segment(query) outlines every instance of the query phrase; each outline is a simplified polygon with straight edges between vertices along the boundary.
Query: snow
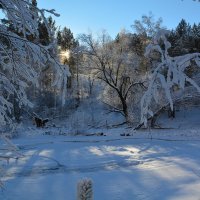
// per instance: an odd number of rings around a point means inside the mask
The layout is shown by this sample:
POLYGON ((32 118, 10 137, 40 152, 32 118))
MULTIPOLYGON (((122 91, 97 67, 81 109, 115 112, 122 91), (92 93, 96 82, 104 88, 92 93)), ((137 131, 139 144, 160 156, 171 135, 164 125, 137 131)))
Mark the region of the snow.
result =
POLYGON ((21 105, 32 107, 33 105, 28 98, 27 94, 26 94, 28 86, 33 85, 39 87, 39 77, 43 70, 50 66, 54 72, 56 79, 52 85, 54 87, 60 91, 62 99, 62 103, 64 106, 66 91, 67 79, 70 75, 69 68, 65 65, 61 65, 53 51, 53 47, 56 41, 52 41, 47 47, 37 43, 39 42, 35 39, 30 40, 29 36, 37 38, 39 36, 38 27, 39 18, 44 22, 50 37, 53 34, 49 27, 46 19, 44 15, 46 12, 56 15, 55 10, 47 10, 43 9, 41 10, 34 6, 27 0, 15 0, 17 1, 9 0, 1 0, 1 6, 6 18, 15 30, 15 32, 9 29, 4 23, 0 23, 0 34, 3 39, 0 45, 0 65, 3 66, 0 73, 0 80, 1 78, 0 86, 2 91, 0 105, 0 125, 10 125, 13 129, 13 123, 14 119, 11 115, 11 111, 13 110, 13 102, 11 99, 14 95, 19 107, 23 106, 21 105))
MULTIPOLYGON (((81 180, 86 179, 92 180, 93 186, 93 194, 95 200, 116 200, 118 199, 123 200, 134 199, 139 200, 146 199, 161 200, 159 199, 182 200, 198 200, 200 196, 200 153, 200 136, 199 109, 195 108, 178 111, 174 120, 170 119, 166 120, 166 116, 162 115, 158 123, 163 126, 164 120, 166 129, 142 130, 135 132, 125 127, 114 129, 108 129, 92 130, 97 132, 102 131, 107 136, 77 136, 45 135, 46 129, 35 130, 29 129, 29 134, 22 135, 12 140, 19 150, 21 158, 17 160, 11 158, 8 163, 4 160, 4 189, 0 193, 0 199, 7 200, 19 199, 22 200, 53 200, 57 199, 62 200, 72 200, 76 199, 77 191, 77 185, 81 180), (131 133, 132 135, 128 137, 123 137, 119 135, 122 133, 131 133)), ((8 146, 1 144, 1 149, 6 149, 8 146)), ((49 131, 53 131, 52 127, 49 131)))
POLYGON ((152 111, 152 104, 156 102, 156 104, 160 103, 159 109, 167 105, 165 100, 163 103, 162 95, 155 95, 153 94, 161 92, 161 88, 163 89, 168 103, 169 103, 171 110, 173 110, 173 101, 175 101, 172 96, 173 94, 173 87, 178 85, 183 91, 186 87, 186 82, 190 83, 193 87, 197 89, 198 92, 200 92, 200 88, 198 84, 185 73, 186 68, 191 67, 191 62, 194 61, 196 62, 196 68, 200 67, 199 62, 200 53, 196 53, 186 54, 182 56, 172 57, 169 56, 168 51, 171 46, 171 44, 167 41, 166 34, 169 32, 165 30, 160 30, 154 38, 154 41, 147 46, 145 56, 150 58, 151 52, 156 51, 160 53, 161 58, 161 62, 156 62, 156 67, 151 75, 151 79, 149 83, 147 91, 144 94, 141 100, 141 123, 144 123, 145 126, 147 126, 147 119, 157 113, 156 111, 152 111), (163 51, 159 45, 160 39, 164 44, 164 48, 163 51))
POLYGON ((56 199, 63 200, 65 199, 72 200, 76 198, 76 189, 78 181, 86 177, 90 178, 93 183, 94 195, 94 199, 121 199, 119 200, 135 199, 198 199, 200 195, 200 167, 200 157, 199 153, 200 149, 200 140, 182 141, 173 141, 149 139, 129 137, 92 137, 75 137, 53 136, 38 136, 34 138, 16 139, 13 141, 21 150, 24 156, 16 162, 14 160, 9 163, 5 172, 5 190, 0 193, 2 199, 8 200, 15 199, 25 200, 26 199, 32 199, 36 200, 47 199, 51 200, 56 199))
MULTIPOLYGON (((56 200, 72 200, 76 199, 77 191, 86 190, 97 200, 122 200, 137 199, 142 200, 146 199, 195 200, 200 200, 200 137, 199 108, 186 109, 176 112, 176 119, 166 119, 166 115, 162 114, 157 122, 159 126, 165 129, 143 130, 136 131, 132 128, 124 126, 115 129, 123 119, 117 115, 106 113, 101 103, 97 103, 95 97, 99 97, 93 94, 93 99, 88 96, 92 87, 87 90, 81 90, 82 105, 77 108, 65 121, 60 122, 60 118, 50 127, 39 129, 30 124, 18 129, 19 135, 11 141, 5 137, 1 135, 0 148, 0 174, 2 178, 0 182, 0 199, 7 200, 56 200)), ((27 36, 38 37, 38 20, 40 16, 46 25, 49 36, 53 35, 49 29, 44 13, 48 12, 58 16, 53 9, 49 10, 33 8, 27 0, 20 1, 6 0, 0 0, 6 16, 16 30, 22 33, 23 37, 7 29, 4 23, 0 24, 2 37, 9 41, 9 48, 6 42, 0 43, 0 64, 4 67, 0 75, 1 81, 0 85, 5 91, 5 95, 0 97, 0 125, 12 124, 11 112, 13 108, 12 102, 8 99, 10 95, 19 100, 19 107, 23 105, 33 106, 27 98, 26 92, 30 83, 39 87, 39 75, 48 65, 52 65, 55 76, 52 86, 60 89, 63 106, 66 98, 67 78, 70 74, 68 67, 60 64, 53 51, 51 56, 49 51, 54 49, 55 40, 48 46, 43 46, 34 41, 30 41, 27 36), (9 57, 12 52, 12 59, 9 57)), ((164 36, 169 32, 165 30, 158 33, 153 42, 146 48, 146 56, 150 55, 153 50, 161 54, 161 61, 150 76, 149 86, 142 99, 141 104, 142 115, 141 120, 146 126, 148 116, 153 116, 156 110, 151 104, 155 103, 165 104, 164 99, 158 99, 162 96, 160 88, 162 88, 173 111, 173 86, 178 86, 182 89, 191 90, 185 83, 189 82, 199 93, 200 89, 198 84, 184 73, 185 69, 189 67, 193 61, 200 67, 200 54, 196 53, 175 57, 170 57, 167 52, 171 45, 164 36), (164 49, 158 44, 161 39, 164 44, 164 49)), ((88 75, 79 76, 81 84, 88 84, 88 75)), ((125 64, 132 66, 134 57, 125 64)), ((99 85, 93 92, 97 92, 103 86, 99 85)), ((122 60, 131 56, 122 54, 122 60)), ((100 58, 103 54, 100 49, 100 58)), ((125 93, 129 92, 131 85, 125 93)), ((109 75, 113 71, 109 69, 109 75)), ((117 80, 113 87, 117 86, 117 80)), ((17 126, 13 123, 13 129, 17 126)), ((0 131, 3 132, 2 126, 0 131)))

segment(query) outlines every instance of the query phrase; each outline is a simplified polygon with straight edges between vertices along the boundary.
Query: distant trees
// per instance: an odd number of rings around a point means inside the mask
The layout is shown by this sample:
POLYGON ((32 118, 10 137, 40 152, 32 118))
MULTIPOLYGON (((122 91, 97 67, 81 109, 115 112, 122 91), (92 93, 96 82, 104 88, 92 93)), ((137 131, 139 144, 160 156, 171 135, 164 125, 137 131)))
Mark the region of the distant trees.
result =
POLYGON ((60 49, 61 56, 62 55, 64 55, 63 62, 64 64, 68 64, 70 66, 70 70, 73 71, 73 68, 75 64, 75 55, 73 55, 74 48, 75 49, 78 45, 78 41, 74 38, 73 34, 69 28, 65 27, 61 30, 58 30, 57 35, 57 43, 60 49))
POLYGON ((69 28, 65 27, 63 29, 59 29, 57 32, 57 39, 60 57, 62 63, 68 65, 71 75, 68 79, 67 86, 69 90, 68 91, 69 95, 70 93, 70 98, 74 99, 75 97, 75 107, 79 105, 80 98, 79 77, 79 71, 81 56, 82 56, 79 45, 78 40, 76 40, 72 32, 69 28))
POLYGON ((170 42, 172 46, 171 47, 169 50, 170 55, 174 56, 183 55, 187 53, 189 53, 200 52, 200 24, 193 24, 192 26, 183 19, 182 19, 178 25, 175 29, 176 30, 172 30, 168 37, 168 39, 170 42))
POLYGON ((135 30, 137 34, 142 35, 146 37, 150 37, 150 38, 154 36, 157 32, 158 31, 161 29, 163 29, 162 24, 162 18, 159 18, 159 19, 155 21, 154 16, 150 11, 149 15, 143 15, 141 20, 135 20, 133 25, 130 26, 135 30))
POLYGON ((61 30, 58 30, 57 35, 57 42, 60 47, 62 51, 70 50, 76 47, 78 43, 75 39, 73 35, 73 34, 69 28, 65 27, 61 30))
POLYGON ((131 46, 130 48, 139 56, 140 56, 141 61, 140 66, 140 70, 142 70, 144 75, 145 74, 147 75, 151 70, 152 66, 151 62, 152 60, 151 59, 147 59, 144 55, 146 46, 150 43, 152 39, 160 29, 165 29, 163 25, 162 24, 162 18, 155 19, 153 14, 150 11, 149 15, 143 15, 141 20, 135 20, 133 25, 131 25, 135 33, 131 35, 132 39, 131 46))
POLYGON ((62 62, 65 64, 69 65, 70 71, 72 74, 72 75, 76 74, 76 66, 78 57, 79 57, 77 53, 79 51, 77 50, 79 45, 78 40, 75 39, 73 34, 69 28, 65 27, 62 29, 57 31, 57 45, 58 43, 60 53, 62 57, 62 62))
MULTIPOLYGON (((46 27, 46 25, 42 20, 42 18, 39 18, 38 25, 39 36, 39 40, 38 42, 43 45, 46 46, 53 42, 54 41, 57 28, 55 22, 51 16, 50 15, 47 19, 48 28, 51 30, 51 35, 49 35, 49 33, 46 27)), ((57 46, 56 47, 57 49, 57 46)))

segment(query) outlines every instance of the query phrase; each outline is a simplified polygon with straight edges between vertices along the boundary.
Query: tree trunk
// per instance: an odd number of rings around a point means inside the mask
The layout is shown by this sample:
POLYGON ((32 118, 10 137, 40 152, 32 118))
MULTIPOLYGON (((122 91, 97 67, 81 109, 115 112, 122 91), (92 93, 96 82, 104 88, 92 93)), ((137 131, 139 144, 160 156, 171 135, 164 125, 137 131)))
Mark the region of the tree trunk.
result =
POLYGON ((120 92, 118 92, 122 105, 122 109, 124 116, 126 120, 126 122, 129 122, 129 117, 128 108, 126 100, 120 92))
POLYGON ((175 107, 172 111, 170 107, 168 110, 168 118, 175 118, 175 107))

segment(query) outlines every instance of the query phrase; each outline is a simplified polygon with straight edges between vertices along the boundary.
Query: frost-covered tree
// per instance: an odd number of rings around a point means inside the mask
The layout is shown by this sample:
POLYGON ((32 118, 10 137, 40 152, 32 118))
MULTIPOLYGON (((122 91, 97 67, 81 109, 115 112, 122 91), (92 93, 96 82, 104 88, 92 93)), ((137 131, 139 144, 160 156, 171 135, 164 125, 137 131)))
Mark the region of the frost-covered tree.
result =
POLYGON ((19 106, 33 106, 27 97, 26 92, 27 88, 31 85, 39 86, 38 78, 47 66, 52 66, 54 81, 52 85, 62 90, 63 104, 64 102, 65 92, 67 77, 69 73, 67 67, 60 65, 59 60, 51 50, 55 42, 50 43, 48 46, 44 46, 38 43, 39 34, 38 27, 39 18, 41 19, 47 28, 49 35, 52 35, 51 31, 48 27, 48 22, 45 17, 45 11, 58 16, 54 10, 39 9, 35 4, 34 9, 31 0, 0 0, 0 11, 4 13, 6 19, 12 26, 12 31, 9 26, 1 21, 0 26, 0 101, 0 125, 12 124, 13 120, 12 112, 13 106, 13 101, 12 103, 13 96, 17 101, 19 106), (31 41, 30 36, 35 39, 31 41))
POLYGON ((129 46, 130 41, 126 34, 120 36, 120 41, 112 41, 108 34, 104 32, 95 40, 91 33, 87 35, 85 34, 81 36, 81 42, 85 45, 84 54, 85 63, 88 62, 87 64, 96 75, 96 77, 100 80, 105 84, 104 97, 104 101, 109 107, 111 112, 117 112, 121 114, 125 117, 126 122, 130 122, 129 101, 131 94, 135 95, 134 94, 133 90, 139 87, 143 86, 143 81, 139 79, 139 76, 137 72, 137 68, 140 62, 139 57, 134 52, 130 51, 129 46))
POLYGON ((135 30, 137 34, 141 34, 141 35, 149 37, 153 37, 156 33, 159 30, 163 28, 162 25, 162 18, 160 18, 157 20, 154 19, 154 16, 150 11, 149 15, 143 15, 141 20, 135 20, 133 25, 130 26, 135 30))
POLYGON ((192 78, 187 75, 186 71, 193 65, 200 68, 200 53, 185 54, 185 55, 175 57, 171 57, 168 52, 171 46, 171 45, 168 41, 166 35, 170 33, 167 31, 159 31, 155 36, 152 42, 147 46, 145 55, 150 58, 156 51, 160 55, 160 59, 156 64, 156 66, 149 78, 150 80, 148 88, 141 100, 141 123, 146 126, 148 118, 153 117, 159 109, 155 110, 155 105, 159 105, 160 108, 169 104, 172 111, 173 109, 173 103, 174 101, 173 96, 175 88, 181 89, 185 89, 186 84, 190 84, 196 88, 198 92, 200 92, 200 88, 197 84, 192 78), (165 100, 163 100, 163 93, 165 96, 165 100))

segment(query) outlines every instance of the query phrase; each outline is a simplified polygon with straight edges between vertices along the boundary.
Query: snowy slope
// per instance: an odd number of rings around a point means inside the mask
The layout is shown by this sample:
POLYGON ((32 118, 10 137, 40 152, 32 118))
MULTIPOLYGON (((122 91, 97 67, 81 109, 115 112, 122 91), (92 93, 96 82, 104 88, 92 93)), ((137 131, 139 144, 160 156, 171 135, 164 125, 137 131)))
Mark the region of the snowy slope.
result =
POLYGON ((176 117, 174 118, 169 118, 167 117, 167 113, 163 114, 158 121, 158 125, 159 124, 163 127, 185 129, 200 128, 200 107, 191 107, 186 105, 183 109, 183 107, 177 110, 176 113, 176 117))

